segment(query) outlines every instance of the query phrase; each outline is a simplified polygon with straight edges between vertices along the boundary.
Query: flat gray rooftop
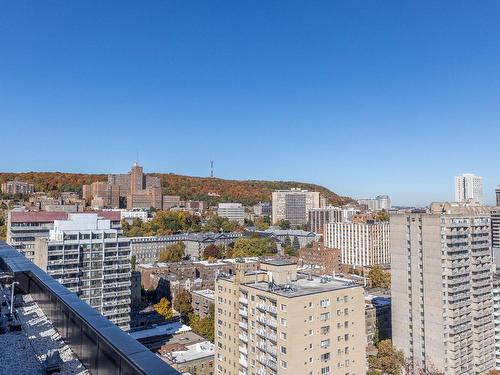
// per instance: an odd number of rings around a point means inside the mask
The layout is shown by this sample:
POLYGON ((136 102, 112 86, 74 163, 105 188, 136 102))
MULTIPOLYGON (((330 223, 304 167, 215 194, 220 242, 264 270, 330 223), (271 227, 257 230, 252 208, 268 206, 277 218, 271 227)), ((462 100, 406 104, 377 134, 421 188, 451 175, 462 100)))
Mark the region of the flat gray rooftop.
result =
POLYGON ((327 282, 324 278, 322 283, 321 278, 314 277, 309 281, 306 277, 302 277, 297 280, 293 281, 286 285, 276 285, 268 282, 246 283, 245 286, 263 291, 290 298, 298 297, 315 294, 350 288, 359 286, 354 284, 330 278, 327 282))
MULTIPOLYGON (((49 350, 53 349, 58 350, 62 361, 60 375, 87 375, 89 373, 67 345, 66 345, 45 315, 40 307, 32 299, 30 295, 23 296, 24 303, 22 307, 17 308, 17 314, 23 330, 16 332, 7 332, 0 335, 0 374, 14 374, 21 375, 44 374, 44 369, 42 365, 49 350)), ((0 288, 0 300, 6 300, 9 290, 5 288, 0 288)), ((7 312, 6 306, 2 306, 2 311, 7 312)))

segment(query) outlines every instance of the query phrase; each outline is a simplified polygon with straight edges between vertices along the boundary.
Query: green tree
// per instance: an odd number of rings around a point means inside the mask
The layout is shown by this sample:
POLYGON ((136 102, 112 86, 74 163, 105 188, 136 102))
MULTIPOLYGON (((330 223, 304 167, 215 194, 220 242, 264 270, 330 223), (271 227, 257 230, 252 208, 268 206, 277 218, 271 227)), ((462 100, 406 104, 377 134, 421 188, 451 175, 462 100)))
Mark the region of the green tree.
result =
POLYGON ((265 218, 260 217, 259 217, 255 219, 255 224, 257 229, 260 230, 265 230, 269 228, 270 224, 265 221, 265 218))
POLYGON ((211 232, 220 233, 238 231, 242 231, 244 228, 235 221, 231 221, 227 218, 214 215, 208 219, 206 223, 202 229, 205 232, 211 232))
POLYGON ((193 311, 192 304, 192 300, 191 293, 186 290, 182 290, 176 294, 173 305, 174 309, 180 314, 185 322, 187 321, 188 317, 193 311))
POLYGON ((201 318, 197 315, 193 313, 189 315, 189 319, 190 325, 192 329, 195 333, 199 334, 204 337, 209 341, 214 342, 215 318, 214 308, 214 304, 210 304, 208 314, 205 318, 201 318))
POLYGON ((278 227, 283 230, 286 230, 291 229, 291 224, 288 220, 284 220, 282 219, 277 222, 278 227))
POLYGON ((275 242, 268 238, 252 237, 239 237, 235 242, 234 247, 231 253, 231 257, 235 258, 242 257, 260 256, 267 255, 272 255, 277 253, 277 247, 275 242))
POLYGON ((136 268, 136 255, 132 255, 131 260, 131 267, 134 272, 136 268))
POLYGON ((165 247, 165 249, 161 251, 158 258, 158 262, 178 262, 182 260, 184 256, 185 252, 185 247, 186 247, 184 243, 180 241, 176 243, 165 247))
POLYGON ((395 349, 392 344, 392 340, 384 340, 379 343, 378 348, 378 354, 375 356, 371 356, 368 361, 371 368, 379 370, 386 374, 395 375, 400 375, 403 367, 405 363, 405 358, 403 352, 395 349))
POLYGON ((388 212, 384 209, 382 209, 382 210, 376 213, 375 218, 376 221, 383 221, 387 222, 390 220, 390 216, 388 212))
POLYGON ((372 287, 390 288, 391 278, 390 273, 385 271, 381 267, 377 265, 377 266, 372 267, 370 271, 368 276, 371 282, 372 287))
POLYGON ((173 316, 173 311, 170 305, 170 302, 164 296, 157 304, 153 305, 154 308, 156 312, 162 316, 167 320, 171 319, 173 316))

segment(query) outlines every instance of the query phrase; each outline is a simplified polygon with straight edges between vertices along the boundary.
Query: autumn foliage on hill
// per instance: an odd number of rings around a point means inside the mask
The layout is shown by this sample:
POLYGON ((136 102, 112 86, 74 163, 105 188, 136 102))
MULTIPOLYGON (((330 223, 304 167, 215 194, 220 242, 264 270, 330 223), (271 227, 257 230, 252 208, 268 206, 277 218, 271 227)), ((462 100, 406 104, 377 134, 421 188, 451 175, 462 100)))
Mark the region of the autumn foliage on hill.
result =
MULTIPOLYGON (((239 202, 245 205, 252 205, 262 201, 271 201, 271 191, 281 189, 300 188, 312 191, 319 191, 331 204, 340 205, 352 202, 351 198, 340 196, 321 186, 307 183, 286 181, 228 180, 215 178, 183 176, 174 174, 157 174, 153 173, 149 175, 160 177, 165 195, 178 195, 184 200, 190 199, 208 201, 210 205, 219 202, 239 202)), ((73 191, 80 192, 83 184, 87 184, 97 181, 107 181, 107 175, 101 174, 79 174, 56 172, 29 172, 25 173, 0 173, 0 183, 11 180, 18 180, 34 184, 36 191, 52 192, 73 191)))

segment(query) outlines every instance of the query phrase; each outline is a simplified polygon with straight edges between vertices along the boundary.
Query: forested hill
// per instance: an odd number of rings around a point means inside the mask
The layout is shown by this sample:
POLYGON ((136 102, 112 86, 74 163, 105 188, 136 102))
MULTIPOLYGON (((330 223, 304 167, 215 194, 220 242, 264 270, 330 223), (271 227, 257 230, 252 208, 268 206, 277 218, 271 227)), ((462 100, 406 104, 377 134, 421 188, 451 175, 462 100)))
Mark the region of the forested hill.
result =
MULTIPOLYGON (((313 191, 318 191, 329 200, 330 204, 339 205, 352 202, 352 198, 340 196, 324 187, 318 185, 300 182, 284 181, 238 180, 229 180, 214 178, 184 176, 173 174, 159 174, 149 174, 161 177, 165 195, 179 195, 183 199, 203 200, 213 203, 224 201, 240 202, 246 205, 251 205, 261 201, 270 201, 272 190, 285 189, 297 187, 313 191)), ((18 180, 34 184, 36 191, 52 192, 73 191, 80 192, 83 184, 88 184, 95 181, 107 181, 107 175, 99 174, 81 174, 54 172, 28 172, 24 173, 0 173, 0 183, 11 180, 18 180)))

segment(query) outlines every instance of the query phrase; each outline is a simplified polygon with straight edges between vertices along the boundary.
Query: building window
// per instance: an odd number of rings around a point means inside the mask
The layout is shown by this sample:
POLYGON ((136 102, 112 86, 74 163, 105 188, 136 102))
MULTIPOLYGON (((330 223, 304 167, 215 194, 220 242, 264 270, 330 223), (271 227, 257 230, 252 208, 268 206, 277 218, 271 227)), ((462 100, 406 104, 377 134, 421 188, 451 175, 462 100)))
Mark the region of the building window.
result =
POLYGON ((321 373, 322 375, 329 374, 330 372, 330 367, 328 366, 321 368, 321 373))
POLYGON ((320 306, 322 307, 326 307, 330 306, 330 299, 324 299, 320 301, 320 306))
POLYGON ((321 321, 325 321, 329 319, 330 319, 330 313, 328 312, 326 313, 324 313, 320 314, 320 319, 321 321))
POLYGON ((286 312, 287 310, 287 305, 283 304, 282 303, 280 307, 281 311, 286 312))
POLYGON ((328 348, 330 345, 330 339, 326 339, 328 340, 322 340, 320 344, 321 348, 328 348))
POLYGON ((283 332, 281 332, 280 335, 281 339, 286 340, 287 338, 287 334, 283 332))
POLYGON ((282 346, 281 347, 281 353, 283 354, 287 354, 287 350, 286 347, 282 346))
POLYGON ((287 368, 287 363, 285 361, 281 361, 281 367, 285 369, 287 368))
POLYGON ((320 333, 324 335, 329 333, 330 331, 330 326, 324 326, 320 328, 320 333))
POLYGON ((280 321, 282 326, 286 326, 287 324, 287 320, 283 318, 281 318, 280 321))
POLYGON ((330 354, 329 352, 327 353, 321 354, 321 358, 320 356, 321 361, 328 361, 330 358, 330 354))

